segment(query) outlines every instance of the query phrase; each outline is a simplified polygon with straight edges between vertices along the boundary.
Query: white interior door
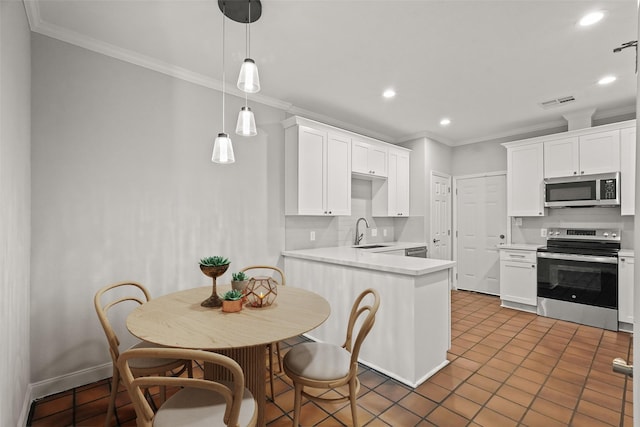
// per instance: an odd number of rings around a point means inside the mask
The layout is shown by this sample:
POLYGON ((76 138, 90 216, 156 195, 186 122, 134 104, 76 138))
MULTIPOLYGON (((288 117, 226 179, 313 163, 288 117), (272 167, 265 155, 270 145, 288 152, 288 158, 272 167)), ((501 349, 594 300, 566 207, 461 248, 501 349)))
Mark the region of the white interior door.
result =
POLYGON ((429 244, 429 258, 451 260, 451 178, 447 175, 432 172, 431 179, 431 238, 429 244))
POLYGON ((456 179, 457 192, 456 197, 457 221, 456 225, 457 241, 457 288, 497 295, 500 293, 499 274, 499 253, 496 245, 506 242, 506 178, 504 174, 456 179))

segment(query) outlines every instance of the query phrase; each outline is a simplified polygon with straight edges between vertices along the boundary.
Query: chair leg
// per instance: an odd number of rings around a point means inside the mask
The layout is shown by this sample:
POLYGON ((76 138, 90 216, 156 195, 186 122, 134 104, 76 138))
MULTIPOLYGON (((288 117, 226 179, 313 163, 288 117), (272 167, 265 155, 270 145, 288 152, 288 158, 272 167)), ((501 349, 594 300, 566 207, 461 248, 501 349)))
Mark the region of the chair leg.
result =
POLYGON ((299 424, 301 408, 302 393, 303 385, 295 382, 294 387, 295 387, 294 394, 294 417, 292 427, 299 427, 299 424))
POLYGON ((280 350, 280 346, 279 342, 277 342, 275 343, 276 349, 276 353, 278 360, 279 369, 278 373, 282 373, 283 372, 282 359, 280 350))
POLYGON ((109 400, 108 409, 105 421, 105 427, 111 427, 111 420, 114 414, 115 408, 115 403, 119 385, 120 380, 119 377, 119 372, 116 366, 114 364, 113 370, 111 386, 111 392, 109 400))
POLYGON ((193 378, 193 365, 192 361, 189 360, 187 363, 188 363, 187 368, 188 377, 191 378, 193 378))
POLYGON ((349 383, 349 392, 353 426, 355 427, 359 427, 358 419, 357 414, 357 393, 358 391, 357 380, 353 377, 349 383))
POLYGON ((274 402, 275 400, 274 385, 273 362, 273 344, 268 344, 267 346, 269 354, 269 366, 270 386, 271 398, 274 402))

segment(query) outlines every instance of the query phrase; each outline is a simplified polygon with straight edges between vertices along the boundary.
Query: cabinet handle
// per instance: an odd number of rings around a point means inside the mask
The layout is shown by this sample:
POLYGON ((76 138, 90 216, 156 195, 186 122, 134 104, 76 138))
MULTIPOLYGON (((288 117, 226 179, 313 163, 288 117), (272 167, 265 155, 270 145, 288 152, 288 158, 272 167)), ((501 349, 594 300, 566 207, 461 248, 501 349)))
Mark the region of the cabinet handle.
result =
POLYGON ((574 171, 573 174, 576 175, 577 173, 577 171, 574 171))
POLYGON ((537 266, 535 265, 530 266, 533 268, 534 268, 537 266))
POLYGON ((625 258, 621 258, 620 260, 621 262, 625 262, 625 258))
POLYGON ((584 174, 584 171, 581 171, 581 174, 584 174))

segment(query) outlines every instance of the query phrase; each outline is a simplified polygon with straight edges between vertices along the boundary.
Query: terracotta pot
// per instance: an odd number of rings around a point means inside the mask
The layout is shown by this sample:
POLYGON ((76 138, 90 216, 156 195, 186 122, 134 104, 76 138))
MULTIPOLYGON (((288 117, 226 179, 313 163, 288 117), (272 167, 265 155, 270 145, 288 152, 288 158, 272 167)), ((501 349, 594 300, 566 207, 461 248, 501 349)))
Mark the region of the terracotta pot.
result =
POLYGON ((234 301, 226 300, 222 300, 222 311, 225 312, 237 312, 241 310, 243 302, 242 299, 238 299, 240 300, 232 300, 234 301))
POLYGON ((231 283, 232 289, 241 291, 244 293, 246 288, 249 281, 248 279, 246 280, 240 281, 236 281, 232 280, 231 283))

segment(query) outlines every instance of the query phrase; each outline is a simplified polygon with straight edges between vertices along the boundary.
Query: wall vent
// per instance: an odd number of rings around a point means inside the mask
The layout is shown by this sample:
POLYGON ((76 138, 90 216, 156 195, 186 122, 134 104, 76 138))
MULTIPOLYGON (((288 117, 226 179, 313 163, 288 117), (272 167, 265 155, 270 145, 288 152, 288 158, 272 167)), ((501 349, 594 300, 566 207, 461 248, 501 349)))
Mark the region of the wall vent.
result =
POLYGON ((576 101, 574 96, 564 96, 566 97, 562 97, 542 102, 539 104, 543 109, 547 109, 556 107, 569 103, 576 101))

